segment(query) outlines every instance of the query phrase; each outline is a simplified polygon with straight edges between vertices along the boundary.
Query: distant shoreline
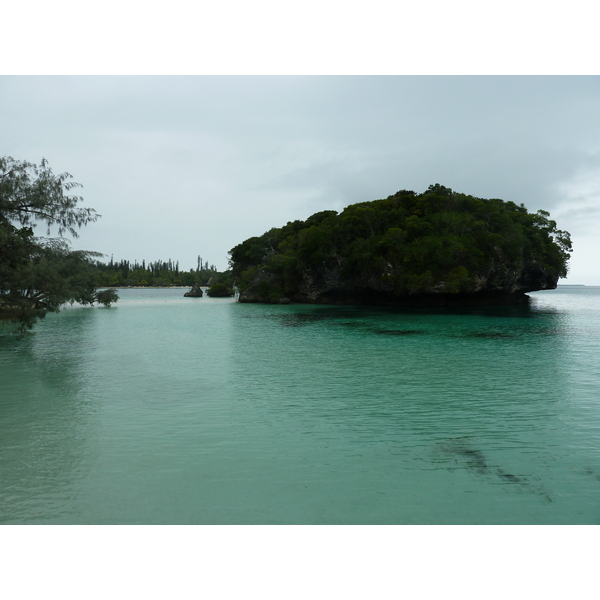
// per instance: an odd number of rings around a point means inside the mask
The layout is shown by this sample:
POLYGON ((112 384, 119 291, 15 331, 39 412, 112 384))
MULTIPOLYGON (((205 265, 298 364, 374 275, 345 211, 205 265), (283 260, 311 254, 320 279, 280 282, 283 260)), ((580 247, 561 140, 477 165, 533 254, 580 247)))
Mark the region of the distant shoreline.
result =
MULTIPOLYGON (((101 286, 97 289, 158 289, 189 289, 194 286, 101 286)), ((200 285, 201 288, 207 287, 205 288, 211 287, 207 285, 200 285)))

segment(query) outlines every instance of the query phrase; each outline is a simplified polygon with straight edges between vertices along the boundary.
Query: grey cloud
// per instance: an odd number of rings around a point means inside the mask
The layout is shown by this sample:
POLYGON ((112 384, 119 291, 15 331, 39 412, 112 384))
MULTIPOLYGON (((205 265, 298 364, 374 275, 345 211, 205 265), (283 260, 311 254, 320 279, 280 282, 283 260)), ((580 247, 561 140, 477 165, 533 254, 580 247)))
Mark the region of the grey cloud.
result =
MULTIPOLYGON (((384 197, 402 188, 420 191, 437 182, 462 192, 525 203, 531 209, 545 208, 568 220, 574 240, 590 235, 589 221, 575 216, 578 210, 595 218, 600 204, 597 182, 600 171, 600 79, 596 77, 414 77, 410 76, 322 77, 102 77, 0 77, 0 135, 3 154, 37 162, 45 156, 55 171, 69 170, 84 186, 85 203, 97 209, 104 217, 84 231, 75 244, 124 258, 171 258, 191 268, 198 253, 225 269, 227 250, 248 237, 326 208, 340 210, 347 204, 384 197)), ((582 271, 573 273, 600 284, 600 272, 582 271)))

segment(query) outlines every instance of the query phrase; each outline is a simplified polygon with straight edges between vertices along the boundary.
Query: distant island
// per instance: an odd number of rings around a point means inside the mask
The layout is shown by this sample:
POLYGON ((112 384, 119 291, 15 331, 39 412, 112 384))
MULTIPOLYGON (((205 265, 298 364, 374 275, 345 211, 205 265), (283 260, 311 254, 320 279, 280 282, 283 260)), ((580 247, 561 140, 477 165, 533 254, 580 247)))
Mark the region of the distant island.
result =
POLYGON ((410 306, 453 306, 528 302, 527 292, 556 288, 559 277, 566 277, 571 248, 570 233, 558 229, 547 211, 529 213, 524 205, 498 199, 484 199, 456 192, 437 183, 422 193, 402 190, 384 199, 350 205, 340 213, 330 210, 316 213, 304 221, 297 220, 248 239, 230 251, 232 270, 240 295, 239 302, 352 304, 410 306))

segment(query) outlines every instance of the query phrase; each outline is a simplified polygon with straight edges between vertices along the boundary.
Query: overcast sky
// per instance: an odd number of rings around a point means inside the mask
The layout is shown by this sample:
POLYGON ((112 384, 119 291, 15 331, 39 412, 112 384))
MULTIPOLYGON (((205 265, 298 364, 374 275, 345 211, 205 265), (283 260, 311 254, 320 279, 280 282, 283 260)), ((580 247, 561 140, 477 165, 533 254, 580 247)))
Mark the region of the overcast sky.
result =
POLYGON ((348 204, 384 198, 403 188, 423 192, 430 184, 439 183, 458 192, 522 203, 531 211, 547 209, 560 228, 571 232, 574 247, 569 278, 562 283, 600 284, 600 77, 591 76, 18 76, 0 75, 0 155, 38 163, 45 156, 54 172, 69 171, 81 185, 86 206, 94 207, 103 217, 83 230, 72 247, 99 251, 116 260, 175 260, 185 269, 195 267, 198 254, 222 271, 228 267, 228 250, 248 238, 325 209, 340 210, 348 204))

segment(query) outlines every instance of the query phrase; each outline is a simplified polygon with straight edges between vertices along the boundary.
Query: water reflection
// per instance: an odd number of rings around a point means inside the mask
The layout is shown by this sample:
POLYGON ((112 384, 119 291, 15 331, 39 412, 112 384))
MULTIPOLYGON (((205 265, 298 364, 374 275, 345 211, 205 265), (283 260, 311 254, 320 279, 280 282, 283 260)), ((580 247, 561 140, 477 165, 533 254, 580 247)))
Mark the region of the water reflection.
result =
POLYGON ((138 290, 113 309, 73 309, 48 318, 31 338, 14 344, 0 338, 0 508, 3 522, 126 523, 500 523, 596 522, 600 467, 600 416, 597 403, 599 318, 597 313, 536 303, 516 310, 422 311, 286 305, 254 305, 214 301, 183 302, 172 291, 163 298, 154 290, 146 302, 138 290))
POLYGON ((22 519, 32 522, 47 517, 50 507, 58 514, 64 509, 60 499, 69 494, 85 466, 90 437, 93 433, 94 411, 82 391, 85 385, 82 375, 82 366, 89 351, 94 315, 88 309, 61 315, 60 322, 51 315, 38 324, 36 332, 21 338, 12 337, 3 339, 0 349, 0 375, 2 382, 2 394, 0 404, 0 521, 5 522, 18 522, 22 519))
MULTIPOLYGON (((242 305, 235 315, 235 363, 238 380, 244 382, 244 394, 273 422, 285 421, 289 434, 312 432, 314 444, 329 444, 336 435, 341 440, 339 452, 369 447, 386 447, 388 453, 435 464, 437 441, 464 437, 475 444, 473 452, 489 452, 492 456, 513 455, 510 462, 526 447, 530 452, 528 460, 552 460, 544 437, 561 428, 557 406, 565 400, 569 366, 564 359, 564 324, 558 311, 539 312, 529 307, 442 311, 420 311, 327 307, 242 305), (255 327, 251 350, 241 343, 248 333, 247 324, 263 319, 264 328, 255 327)), ((509 482, 512 467, 498 467, 494 472, 498 481, 509 482)))

